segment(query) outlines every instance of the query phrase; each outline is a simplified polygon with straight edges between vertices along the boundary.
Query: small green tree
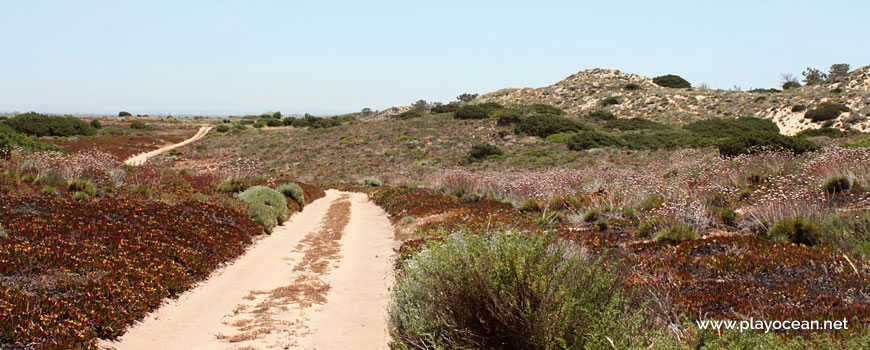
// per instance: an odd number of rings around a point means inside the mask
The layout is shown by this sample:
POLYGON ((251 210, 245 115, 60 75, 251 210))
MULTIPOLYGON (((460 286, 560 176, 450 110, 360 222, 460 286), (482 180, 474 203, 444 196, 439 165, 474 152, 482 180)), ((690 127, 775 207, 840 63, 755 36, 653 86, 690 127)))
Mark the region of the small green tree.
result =
POLYGON ((850 65, 845 63, 841 63, 837 64, 834 64, 830 67, 828 75, 828 79, 832 81, 836 81, 841 79, 847 77, 850 69, 850 65))
POLYGON ((412 104, 412 107, 417 110, 423 111, 428 110, 429 106, 429 105, 425 100, 421 99, 412 104))
POLYGON ((474 100, 478 97, 478 94, 464 93, 457 97, 457 101, 458 100, 462 103, 469 103, 474 100))
POLYGON ((827 79, 827 74, 824 73, 817 69, 808 67, 805 71, 801 73, 804 78, 804 83, 807 85, 814 85, 819 84, 823 82, 827 79))
POLYGON ((120 117, 131 116, 133 115, 129 112, 125 111, 120 111, 118 115, 120 117))

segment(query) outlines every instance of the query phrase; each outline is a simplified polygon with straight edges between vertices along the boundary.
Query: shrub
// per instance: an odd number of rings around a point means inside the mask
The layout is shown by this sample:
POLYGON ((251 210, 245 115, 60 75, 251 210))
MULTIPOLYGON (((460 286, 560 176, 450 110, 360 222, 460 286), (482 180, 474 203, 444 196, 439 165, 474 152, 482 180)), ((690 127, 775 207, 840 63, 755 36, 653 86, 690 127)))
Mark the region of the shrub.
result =
POLYGON ((549 136, 547 136, 546 140, 550 142, 554 142, 559 143, 568 144, 575 134, 576 133, 570 132, 572 133, 561 133, 553 134, 549 136))
POLYGON ((99 120, 93 119, 95 120, 91 120, 90 124, 92 128, 98 130, 102 128, 102 125, 99 120))
POLYGON ((788 137, 780 134, 758 133, 750 133, 748 134, 730 138, 718 144, 720 155, 725 156, 736 156, 742 154, 753 153, 765 148, 788 150, 797 155, 813 151, 820 149, 818 145, 801 137, 788 137))
POLYGON ((715 138, 724 138, 744 135, 748 133, 762 133, 779 134, 779 128, 773 121, 752 117, 742 117, 740 118, 732 119, 714 118, 696 121, 684 126, 684 129, 691 131, 700 136, 715 138))
POLYGON ((398 348, 435 349, 611 349, 607 336, 617 348, 631 348, 633 317, 625 312, 626 294, 617 270, 619 264, 606 263, 581 254, 577 246, 546 235, 498 235, 490 237, 457 233, 446 238, 443 244, 434 243, 405 262, 392 292, 388 312, 390 333, 398 348))
POLYGON ((828 127, 824 127, 817 129, 807 129, 803 130, 795 135, 801 137, 813 137, 824 136, 832 138, 837 138, 842 137, 846 135, 846 133, 839 129, 828 127))
POLYGON ((16 131, 23 134, 37 137, 50 136, 89 136, 96 135, 96 129, 89 123, 81 119, 73 117, 52 116, 39 114, 34 112, 17 115, 3 122, 16 131))
POLYGON ((487 103, 483 103, 476 105, 478 106, 484 110, 487 114, 491 116, 493 113, 504 108, 502 105, 494 102, 485 102, 487 103))
POLYGON ((310 125, 308 120, 303 118, 292 118, 292 126, 300 128, 309 127, 310 125))
POLYGON ((621 135, 621 139, 624 146, 631 149, 664 149, 687 148, 700 148, 712 145, 712 141, 708 139, 684 130, 646 130, 639 132, 625 133, 621 135))
POLYGON ((848 112, 851 110, 843 104, 831 102, 825 102, 815 106, 813 109, 808 110, 805 114, 805 118, 809 119, 813 122, 821 122, 838 118, 843 112, 848 112))
POLYGON ((240 120, 239 123, 241 125, 251 125, 255 124, 255 122, 254 120, 246 119, 242 119, 244 120, 240 120))
POLYGON ((288 197, 292 199, 299 205, 300 209, 305 207, 304 191, 298 184, 294 183, 287 183, 289 184, 284 184, 278 187, 277 191, 288 197))
POLYGON ((853 149, 866 148, 870 147, 870 137, 866 137, 857 140, 848 142, 844 144, 843 143, 843 147, 853 149))
POLYGON ((788 81, 784 83, 783 82, 782 88, 785 92, 785 90, 789 90, 801 87, 801 85, 799 82, 795 81, 788 81))
POLYGON ((633 91, 640 90, 642 86, 636 83, 629 83, 622 87, 626 90, 633 91))
POLYGON ((690 88, 691 84, 680 76, 674 75, 670 75, 659 76, 654 78, 653 82, 657 85, 668 88, 690 88))
POLYGON ((852 186, 852 182, 849 177, 843 176, 835 176, 825 181, 822 187, 824 191, 828 194, 832 195, 844 193, 850 190, 852 186))
POLYGON ((567 145, 570 150, 579 151, 594 148, 598 148, 616 146, 621 146, 623 143, 616 137, 612 135, 596 131, 579 131, 570 140, 567 145))
POLYGON ((120 111, 118 115, 120 117, 124 117, 131 116, 133 115, 129 112, 125 111, 120 111))
POLYGON ((584 118, 594 120, 604 121, 613 120, 617 119, 617 118, 613 113, 606 111, 601 110, 597 110, 587 113, 584 117, 584 118))
POLYGON ((657 242, 670 243, 674 243, 689 240, 695 240, 701 237, 699 234, 693 227, 680 223, 673 223, 663 228, 656 234, 655 241, 657 242))
POLYGON ((454 113, 454 118, 459 119, 465 120, 480 119, 485 119, 489 118, 489 114, 487 110, 482 107, 478 105, 465 105, 460 108, 454 113))
POLYGON ((610 106, 613 105, 618 105, 620 102, 619 98, 614 96, 610 96, 601 100, 599 103, 599 106, 604 107, 610 106))
POLYGON ((458 103, 450 103, 446 104, 443 104, 435 106, 431 109, 432 114, 433 113, 451 113, 455 112, 460 109, 461 105, 458 103))
POLYGON ((76 200, 84 200, 89 198, 90 196, 90 195, 84 192, 80 191, 73 193, 73 199, 76 200))
POLYGON ((819 226, 806 217, 794 217, 783 219, 775 223, 767 232, 767 236, 775 241, 784 242, 788 242, 810 246, 817 244, 819 235, 819 226))
POLYGON ((284 124, 280 119, 270 118, 263 118, 265 119, 261 119, 261 121, 265 121, 265 124, 269 127, 280 127, 284 125, 284 124))
POLYGON ((410 119, 415 118, 422 117, 424 114, 424 110, 420 109, 412 109, 392 116, 393 119, 402 120, 410 119))
POLYGON ((806 106, 804 105, 793 105, 791 109, 792 112, 795 113, 806 111, 806 106))
POLYGON ((566 114, 564 110, 554 106, 546 104, 532 104, 530 105, 523 106, 519 109, 521 109, 523 114, 528 115, 547 115, 558 116, 566 114))
POLYGON ((366 178, 362 180, 362 184, 363 186, 372 187, 379 187, 383 185, 382 181, 376 178, 366 178))
POLYGON ((41 190, 42 193, 45 194, 54 194, 58 193, 58 189, 56 187, 52 186, 44 186, 41 190))
POLYGON ((219 125, 216 129, 217 132, 224 133, 229 131, 230 129, 230 127, 222 124, 223 125, 219 125))
POLYGON ((82 192, 87 194, 90 196, 94 196, 96 193, 96 187, 91 181, 80 179, 71 181, 68 185, 68 190, 72 192, 82 192))
POLYGON ((605 123, 605 127, 611 129, 616 129, 626 131, 647 129, 654 130, 660 130, 669 128, 666 125, 643 118, 636 117, 634 118, 620 118, 609 120, 605 123))
POLYGON ((589 127, 575 120, 566 117, 545 115, 534 115, 522 119, 516 126, 516 132, 539 137, 545 138, 550 135, 558 133, 576 132, 583 130, 591 130, 589 127))
POLYGON ((144 130, 150 128, 145 123, 139 122, 134 122, 130 124, 130 128, 136 130, 144 130))
POLYGON ((283 194, 270 188, 263 186, 254 186, 236 195, 239 199, 249 204, 249 216, 261 225, 267 233, 271 233, 274 227, 286 220, 289 215, 286 199, 283 194))
POLYGON ((521 122, 524 116, 514 111, 506 110, 502 110, 495 112, 493 116, 497 119, 497 125, 504 126, 516 124, 521 122))
POLYGON ((492 156, 502 155, 503 151, 496 146, 491 144, 474 144, 469 154, 470 157, 478 160, 486 158, 492 156))
POLYGON ((216 189, 220 192, 230 193, 234 193, 243 191, 252 185, 249 180, 242 178, 233 177, 223 181, 217 185, 216 189))

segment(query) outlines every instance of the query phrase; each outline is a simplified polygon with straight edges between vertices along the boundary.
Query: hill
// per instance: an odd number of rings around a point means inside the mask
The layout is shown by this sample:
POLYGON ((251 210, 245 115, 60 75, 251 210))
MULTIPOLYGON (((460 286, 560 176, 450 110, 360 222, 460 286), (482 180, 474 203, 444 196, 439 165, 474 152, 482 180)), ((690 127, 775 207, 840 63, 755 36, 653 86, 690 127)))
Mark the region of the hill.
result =
POLYGON ((821 127, 821 123, 814 123, 805 117, 806 110, 824 102, 842 103, 851 110, 835 118, 833 128, 866 130, 870 113, 870 65, 854 70, 841 81, 797 88, 785 91, 760 89, 748 91, 737 91, 694 88, 682 89, 661 87, 655 84, 651 78, 621 72, 617 70, 591 69, 574 74, 555 84, 540 88, 507 88, 483 95, 477 99, 476 103, 496 102, 505 105, 544 103, 557 106, 572 114, 579 114, 603 108, 621 117, 642 117, 659 121, 683 124, 694 120, 713 117, 733 118, 744 116, 754 116, 775 121, 783 134, 792 135, 803 130, 821 127))

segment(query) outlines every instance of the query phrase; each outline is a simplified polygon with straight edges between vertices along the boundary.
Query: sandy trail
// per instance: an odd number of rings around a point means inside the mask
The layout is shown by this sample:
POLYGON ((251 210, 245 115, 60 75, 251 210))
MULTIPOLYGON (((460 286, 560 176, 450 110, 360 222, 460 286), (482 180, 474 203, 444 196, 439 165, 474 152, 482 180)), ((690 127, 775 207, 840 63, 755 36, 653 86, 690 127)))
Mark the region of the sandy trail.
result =
POLYGON ((387 349, 389 340, 386 327, 385 308, 389 299, 394 244, 392 227, 385 213, 363 194, 329 190, 325 197, 311 203, 268 236, 253 244, 244 255, 177 299, 170 301, 135 325, 117 342, 104 341, 100 347, 119 349, 387 349))
POLYGON ((135 155, 125 160, 125 164, 133 166, 138 166, 143 164, 150 158, 169 151, 176 148, 181 147, 198 140, 205 136, 210 131, 212 127, 208 126, 204 126, 199 128, 196 134, 192 137, 179 143, 170 145, 151 151, 135 155))

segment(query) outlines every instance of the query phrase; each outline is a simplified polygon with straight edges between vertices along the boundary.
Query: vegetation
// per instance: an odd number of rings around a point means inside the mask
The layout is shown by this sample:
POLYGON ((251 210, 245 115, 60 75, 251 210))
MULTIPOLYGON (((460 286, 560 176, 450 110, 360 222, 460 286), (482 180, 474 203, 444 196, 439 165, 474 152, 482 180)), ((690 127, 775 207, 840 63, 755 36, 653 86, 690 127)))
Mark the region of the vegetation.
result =
POLYGON ((684 224, 676 223, 665 227, 656 234, 655 239, 656 242, 672 243, 690 240, 694 240, 700 238, 699 233, 692 227, 684 224))
POLYGON ((263 186, 254 186, 238 194, 237 197, 249 205, 249 214, 251 218, 262 226, 266 233, 271 233, 274 228, 288 218, 289 214, 286 200, 283 194, 270 188, 263 186))
POLYGON ((843 104, 831 102, 824 102, 807 111, 805 114, 805 118, 809 119, 814 122, 821 122, 838 118, 843 113, 851 110, 843 104))
POLYGON ((686 80, 679 76, 678 75, 668 75, 660 76, 653 78, 653 82, 657 85, 668 88, 690 88, 691 84, 686 80))
POLYGON ((487 158, 491 156, 495 156, 502 155, 504 152, 496 146, 491 144, 474 144, 469 154, 471 158, 479 160, 487 158))
POLYGON ((819 226, 808 218, 802 217, 791 217, 780 220, 769 229, 767 233, 768 237, 776 241, 783 242, 788 242, 810 246, 818 244, 819 230, 819 226))
POLYGON ((85 136, 96 135, 97 131, 92 125, 85 121, 78 118, 73 117, 51 116, 31 112, 23 114, 19 114, 2 122, 18 132, 23 134, 37 137, 50 136, 85 136))
POLYGON ((570 150, 579 151, 593 148, 610 147, 621 146, 622 144, 620 139, 612 135, 596 131, 579 131, 568 142, 568 147, 570 150))
POLYGON ((489 111, 486 109, 478 105, 465 105, 460 108, 454 113, 454 118, 459 119, 467 120, 482 119, 486 119, 490 117, 489 111))
POLYGON ((305 206, 305 202, 304 191, 298 184, 294 183, 287 183, 289 184, 284 184, 278 187, 276 190, 281 193, 285 196, 290 198, 296 202, 301 209, 305 206))
POLYGON ((592 129, 576 120, 565 117, 548 115, 533 115, 523 118, 516 126, 515 132, 545 138, 550 135, 559 133, 574 132, 592 129))

